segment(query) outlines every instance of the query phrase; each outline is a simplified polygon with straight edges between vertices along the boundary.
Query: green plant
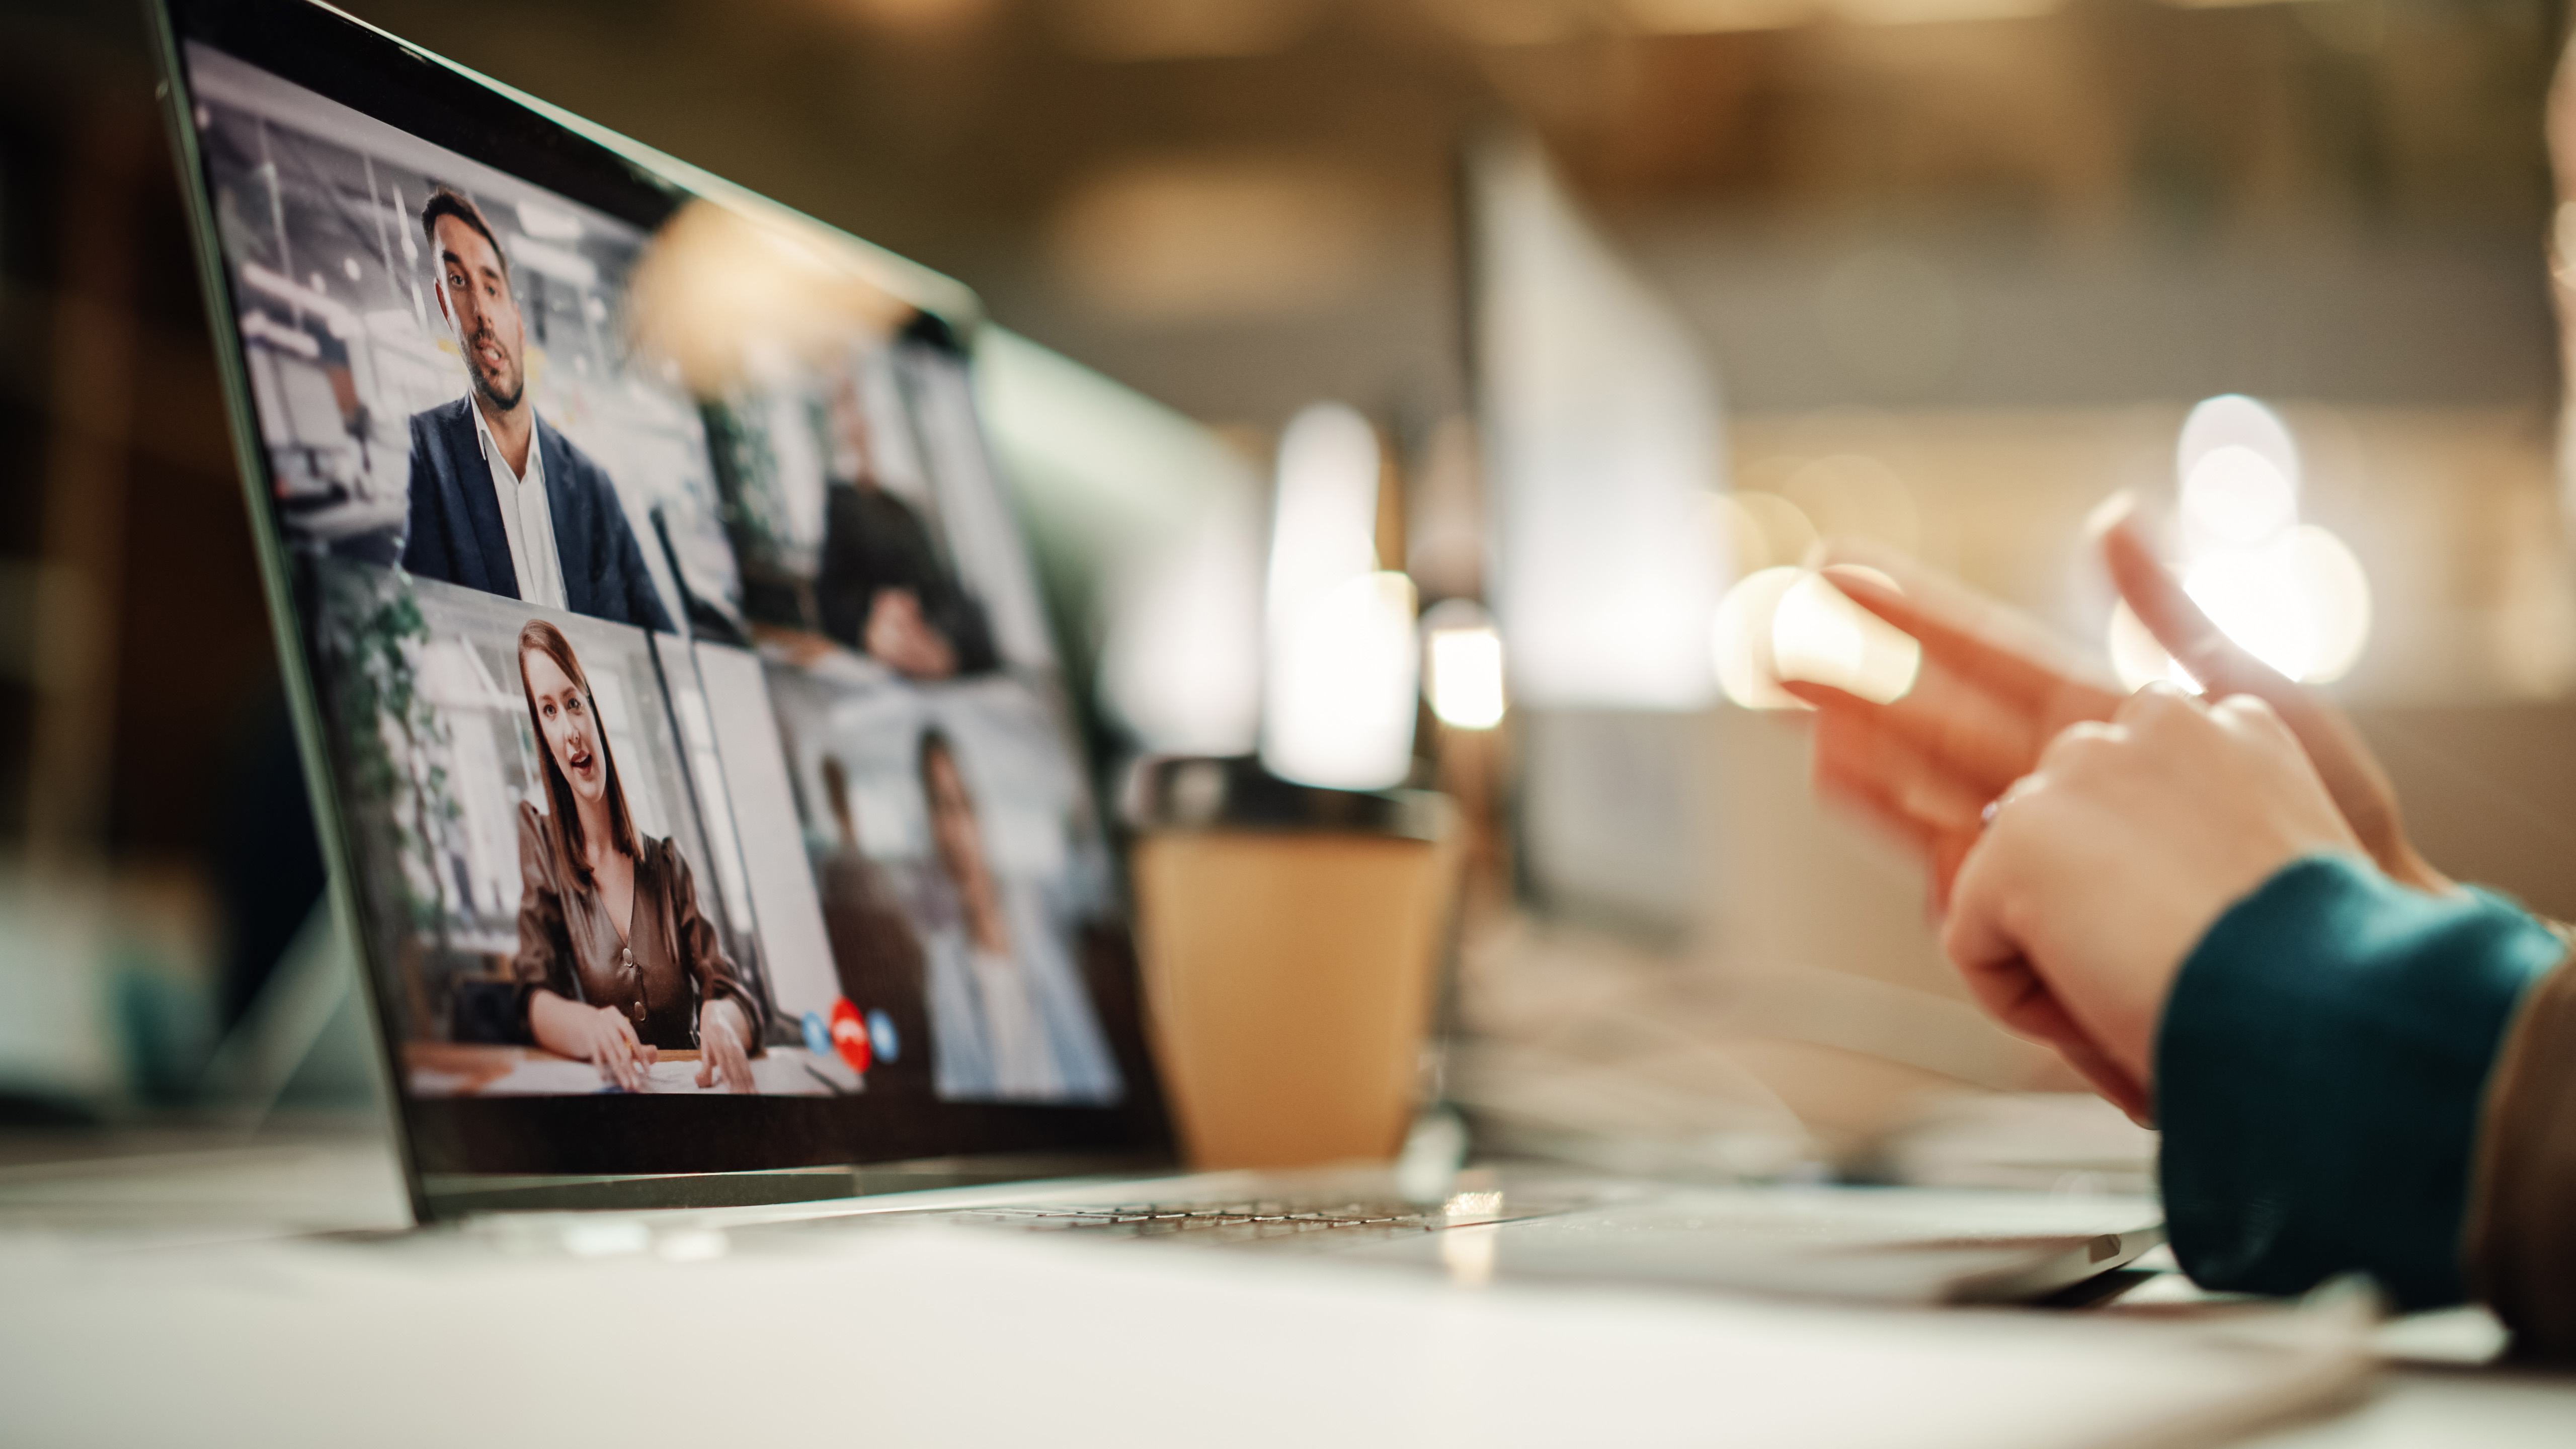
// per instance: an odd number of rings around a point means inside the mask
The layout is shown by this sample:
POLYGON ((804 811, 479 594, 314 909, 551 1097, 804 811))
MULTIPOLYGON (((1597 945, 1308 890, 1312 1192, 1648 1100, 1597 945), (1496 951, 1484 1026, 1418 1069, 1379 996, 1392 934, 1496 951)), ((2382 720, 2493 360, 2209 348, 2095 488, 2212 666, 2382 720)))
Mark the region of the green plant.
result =
POLYGON ((419 687, 422 652, 430 637, 429 626, 407 574, 356 566, 326 566, 321 572, 320 644, 344 750, 342 762, 362 821, 386 832, 408 866, 377 885, 390 888, 392 916, 433 937, 443 953, 454 909, 444 861, 453 850, 461 813, 443 757, 451 740, 450 728, 419 687))

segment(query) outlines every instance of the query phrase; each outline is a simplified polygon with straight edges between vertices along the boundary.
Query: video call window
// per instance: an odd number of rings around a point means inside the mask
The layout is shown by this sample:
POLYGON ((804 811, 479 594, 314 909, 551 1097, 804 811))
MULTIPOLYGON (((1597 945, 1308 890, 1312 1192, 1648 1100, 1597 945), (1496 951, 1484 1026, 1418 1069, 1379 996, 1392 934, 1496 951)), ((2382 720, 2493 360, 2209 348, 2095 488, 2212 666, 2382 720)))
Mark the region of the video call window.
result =
POLYGON ((640 361, 626 344, 625 285, 647 241, 638 229, 439 148, 197 46, 189 49, 198 127, 284 538, 299 550, 404 567, 414 574, 646 627, 669 628, 677 592, 652 522, 660 514, 692 596, 726 606, 740 591, 719 523, 702 422, 671 366, 640 361))
POLYGON ((940 1103, 1116 1104, 1128 1090, 1097 997, 1095 940, 1117 924, 1107 848, 1074 745, 1033 572, 987 456, 967 365, 942 323, 899 306, 795 347, 738 318, 705 354, 760 362, 711 370, 637 342, 676 334, 651 300, 726 253, 687 254, 680 238, 739 234, 696 202, 651 234, 194 44, 187 51, 200 138, 249 381, 332 749, 367 947, 413 1098, 729 1091, 856 1098, 873 1112, 937 1111, 940 1103))
POLYGON ((774 637, 814 635, 916 682, 968 677, 1008 667, 1045 674, 1056 665, 1035 581, 991 468, 965 370, 926 319, 914 332, 742 384, 705 406, 721 490, 744 585, 744 611, 774 637))
POLYGON ((759 1091, 811 1094, 858 1090, 861 1077, 834 1053, 770 1062, 770 1047, 802 1042, 796 1015, 832 1004, 771 945, 794 924, 757 915, 738 843, 738 811, 712 748, 698 749, 671 702, 692 697, 685 652, 648 631, 528 605, 366 564, 327 558, 314 563, 311 610, 346 803, 358 831, 361 894, 393 977, 388 994, 413 1093, 435 1095, 598 1090, 603 1080, 590 1055, 548 1027, 541 991, 574 1006, 622 1015, 636 1045, 671 1059, 639 1075, 640 1088, 687 1089, 708 1047, 702 1028, 714 1002, 759 1091), (584 835, 632 842, 620 881, 585 869, 584 835))

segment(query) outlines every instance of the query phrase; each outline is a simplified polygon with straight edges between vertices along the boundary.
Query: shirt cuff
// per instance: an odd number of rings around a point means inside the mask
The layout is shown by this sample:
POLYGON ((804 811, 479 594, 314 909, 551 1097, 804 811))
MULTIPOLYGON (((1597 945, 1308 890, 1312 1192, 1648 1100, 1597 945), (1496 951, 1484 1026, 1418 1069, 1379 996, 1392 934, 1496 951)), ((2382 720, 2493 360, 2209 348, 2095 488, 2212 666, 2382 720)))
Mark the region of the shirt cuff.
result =
POLYGON ((2503 1035, 2523 994, 2567 953, 2559 939, 2512 903, 2480 891, 2433 897, 2397 885, 2360 860, 2324 854, 2292 862, 2221 916, 2186 959, 2167 1003, 2156 1043, 2157 1104, 2163 1135, 2160 1171, 2169 1234, 2179 1262, 2197 1283, 2217 1289, 2294 1294, 2348 1270, 2371 1273, 2403 1309, 2452 1304, 2463 1297, 2461 1239, 2483 1092, 2503 1035))

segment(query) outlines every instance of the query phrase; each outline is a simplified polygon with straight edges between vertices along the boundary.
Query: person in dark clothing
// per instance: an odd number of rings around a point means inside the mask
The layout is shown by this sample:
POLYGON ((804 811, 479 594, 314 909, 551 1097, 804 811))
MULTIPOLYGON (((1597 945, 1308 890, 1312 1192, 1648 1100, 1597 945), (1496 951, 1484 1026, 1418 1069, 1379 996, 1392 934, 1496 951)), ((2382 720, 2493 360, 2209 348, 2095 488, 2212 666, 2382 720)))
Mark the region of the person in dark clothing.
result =
POLYGON ((420 220, 437 268, 439 305, 466 363, 470 381, 466 397, 412 415, 408 519, 400 563, 411 574, 668 633, 674 628, 610 479, 595 462, 537 416, 525 382, 525 326, 512 289, 508 263, 477 206, 461 194, 441 187, 424 205, 420 220))
POLYGON ((963 587, 919 514, 878 480, 864 409, 855 383, 844 379, 832 405, 833 427, 852 476, 829 487, 817 602, 824 634, 914 679, 935 679, 991 671, 999 662, 985 609, 963 587))
POLYGON ((2053 1048, 2115 1104, 2162 1129, 2158 1173, 2170 1244, 2181 1267, 2205 1288, 2298 1293, 2342 1272, 2366 1271, 2408 1311, 2482 1299, 2514 1333, 2518 1353, 2576 1363, 2576 1056, 2576 932, 2442 875, 2411 844, 2388 774, 2341 710, 2227 639, 2126 519, 2102 537, 2110 572, 2139 621, 2206 689, 2198 698, 2162 682, 2126 697, 2029 622, 1941 577, 1871 550, 1869 568, 1827 567, 1824 576, 1854 602, 1920 641, 1925 664, 1911 692, 1888 704, 1796 679, 1783 686, 1815 708, 1815 782, 1911 843, 1926 868, 1947 954, 1975 996, 2006 1027, 2053 1048))
POLYGON ((860 849, 845 770, 836 758, 826 755, 821 767, 827 798, 838 831, 838 845, 818 860, 818 883, 828 939, 843 995, 870 1020, 874 1058, 867 1074, 871 1091, 892 1087, 907 1094, 929 1095, 932 1079, 932 1043, 922 946, 876 868, 860 849), (875 1029, 879 1013, 892 1028, 890 1035, 875 1029))

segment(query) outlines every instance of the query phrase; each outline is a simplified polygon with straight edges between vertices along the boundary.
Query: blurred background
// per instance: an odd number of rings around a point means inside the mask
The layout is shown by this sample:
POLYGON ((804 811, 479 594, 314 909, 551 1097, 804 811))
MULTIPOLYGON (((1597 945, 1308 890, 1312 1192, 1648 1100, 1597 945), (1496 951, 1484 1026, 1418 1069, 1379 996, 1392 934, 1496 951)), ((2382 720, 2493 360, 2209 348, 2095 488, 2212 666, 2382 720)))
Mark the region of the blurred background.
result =
MULTIPOLYGON (((1978 1018, 1931 946, 1912 864, 1808 799, 1801 732, 1762 676, 1796 657, 1900 689, 1908 672, 1786 575, 1820 534, 1859 535, 1958 575, 2108 659, 2119 621, 2081 542, 2087 512, 2127 487, 2192 543, 2185 484, 2265 513, 2290 562, 2239 587, 2236 620, 2352 708, 2393 771, 2423 851, 2440 867, 2576 917, 2576 599, 2567 559, 2544 103, 2568 16, 2556 0, 994 0, 349 0, 361 18, 966 282, 1012 335, 987 350, 986 395, 1109 775, 1137 750, 1265 750, 1274 769, 1327 783, 1444 782, 1486 820, 1444 1087, 1493 1145, 1678 1173, 2144 1185, 2145 1136, 2074 1098, 2051 1062, 1978 1018), (1430 709, 1414 710, 1412 654, 1379 742, 1304 744, 1293 706, 1339 689, 1278 626, 1283 593, 1356 573, 1404 580, 1388 609, 1428 609, 1430 709), (1356 521, 1371 548, 1356 566, 1300 550, 1307 519, 1356 521), (1266 549, 1270 618, 1262 670, 1240 658, 1255 612, 1266 549), (1980 1134, 2018 1113, 2009 1152, 1980 1134)), ((277 670, 138 9, 72 0, 0 0, 0 956, 0 1111, 19 1121, 131 1120, 188 1101, 319 889, 277 670)))

